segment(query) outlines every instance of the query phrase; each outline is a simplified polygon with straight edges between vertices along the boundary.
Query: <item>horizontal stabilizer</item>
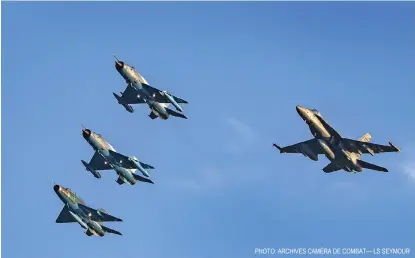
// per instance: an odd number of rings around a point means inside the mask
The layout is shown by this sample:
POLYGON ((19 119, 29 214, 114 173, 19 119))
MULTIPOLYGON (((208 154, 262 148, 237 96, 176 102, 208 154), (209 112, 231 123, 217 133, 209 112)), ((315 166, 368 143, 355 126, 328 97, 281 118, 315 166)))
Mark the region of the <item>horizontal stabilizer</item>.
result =
POLYGON ((336 172, 335 171, 341 170, 341 168, 339 168, 336 164, 332 162, 333 163, 328 164, 325 168, 324 166, 323 171, 326 173, 336 172))
POLYGON ((105 226, 101 226, 101 227, 105 232, 119 235, 122 235, 120 232, 113 229, 109 228, 105 226))
POLYGON ((165 108, 168 113, 173 116, 182 118, 186 119, 188 118, 184 115, 176 111, 172 110, 168 108, 165 108))
POLYGON ((158 117, 152 110, 148 116, 152 119, 154 120, 155 119, 158 117))
POLYGON ((119 176, 117 180, 115 181, 120 185, 121 185, 125 183, 125 182, 122 177, 119 176))
POLYGON ((385 168, 369 163, 361 160, 357 160, 358 165, 362 167, 363 168, 374 170, 382 172, 387 172, 389 171, 385 168))
POLYGON ((142 182, 145 182, 153 184, 155 183, 151 180, 147 178, 142 177, 134 173, 132 173, 135 179, 142 182))

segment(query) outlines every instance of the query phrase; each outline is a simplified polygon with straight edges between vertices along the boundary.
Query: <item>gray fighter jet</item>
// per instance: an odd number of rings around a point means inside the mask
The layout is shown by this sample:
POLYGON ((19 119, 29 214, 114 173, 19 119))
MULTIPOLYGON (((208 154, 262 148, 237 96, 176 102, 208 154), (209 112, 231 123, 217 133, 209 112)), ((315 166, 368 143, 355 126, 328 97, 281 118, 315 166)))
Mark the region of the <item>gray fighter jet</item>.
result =
POLYGON ((178 111, 183 112, 183 108, 179 105, 180 103, 187 104, 188 102, 171 94, 166 91, 162 91, 153 87, 145 80, 143 76, 138 73, 134 67, 125 63, 114 56, 116 58, 115 67, 119 74, 126 80, 127 86, 124 92, 120 96, 115 93, 112 93, 119 103, 129 112, 133 114, 134 110, 130 104, 147 104, 151 110, 149 116, 152 120, 158 117, 166 121, 170 115, 187 119, 187 117, 183 114, 168 108, 169 104, 172 104, 178 111))
POLYGON ((104 222, 111 221, 121 221, 123 220, 108 214, 105 210, 101 209, 96 210, 87 206, 83 200, 74 193, 71 189, 58 185, 54 185, 53 189, 58 196, 65 205, 56 220, 56 223, 67 223, 78 222, 82 228, 86 229, 85 235, 89 236, 96 235, 102 237, 107 233, 105 232, 119 235, 123 235, 121 233, 115 230, 109 228, 103 225, 104 222))
POLYGON ((344 138, 337 132, 326 122, 318 111, 314 109, 309 109, 298 105, 296 108, 299 115, 308 125, 312 134, 316 138, 289 146, 283 147, 273 144, 282 153, 300 153, 312 160, 317 161, 319 154, 323 154, 332 162, 322 169, 324 172, 329 173, 343 169, 348 172, 361 172, 364 168, 388 173, 388 169, 360 160, 361 154, 369 154, 373 156, 374 154, 388 152, 397 152, 401 151, 389 141, 389 145, 382 145, 370 143, 371 138, 370 134, 366 134, 358 140, 344 138))
POLYGON ((125 183, 133 185, 138 181, 154 184, 148 177, 149 177, 147 170, 155 168, 148 164, 141 162, 134 156, 128 157, 119 153, 99 134, 94 132, 87 128, 83 128, 82 133, 84 139, 88 142, 95 152, 89 163, 83 160, 81 160, 87 171, 91 172, 95 178, 100 178, 101 176, 97 170, 115 170, 119 177, 116 181, 120 185, 125 183), (138 170, 146 177, 142 177, 134 172, 138 170))

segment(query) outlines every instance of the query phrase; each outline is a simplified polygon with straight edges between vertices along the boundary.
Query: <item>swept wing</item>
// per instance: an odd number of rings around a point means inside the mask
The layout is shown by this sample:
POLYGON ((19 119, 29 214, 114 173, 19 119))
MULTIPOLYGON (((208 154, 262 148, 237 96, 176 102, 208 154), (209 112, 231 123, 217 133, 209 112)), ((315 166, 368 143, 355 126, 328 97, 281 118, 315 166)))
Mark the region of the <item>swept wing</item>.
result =
POLYGON ((281 147, 275 144, 273 145, 279 149, 281 153, 303 153, 304 146, 306 146, 312 151, 317 154, 324 154, 324 153, 321 149, 320 145, 319 144, 315 138, 309 140, 298 143, 289 146, 283 147, 281 147))
POLYGON ((122 92, 121 100, 123 104, 141 104, 145 103, 143 99, 144 98, 140 98, 139 95, 136 90, 129 85, 127 85, 127 86, 123 93, 122 92))
POLYGON ((66 205, 65 205, 59 215, 56 220, 56 223, 68 223, 77 222, 75 218, 70 214, 68 209, 66 205))
POLYGON ((351 152, 357 153, 368 154, 368 153, 372 155, 380 153, 391 152, 398 152, 401 150, 395 146, 390 142, 389 141, 389 145, 383 145, 367 142, 343 138, 342 140, 344 144, 344 149, 351 152))
POLYGON ((122 219, 115 217, 104 212, 99 212, 96 210, 87 206, 82 204, 78 204, 78 206, 86 212, 87 212, 90 218, 95 221, 109 222, 110 221, 122 221, 122 219))
MULTIPOLYGON (((136 169, 135 165, 134 164, 130 159, 130 158, 120 153, 109 150, 110 154, 122 165, 122 167, 129 169, 136 169)), ((154 167, 148 164, 138 161, 143 168, 146 169, 154 169, 154 167)))
MULTIPOLYGON (((151 95, 152 95, 155 100, 156 101, 160 103, 170 103, 170 102, 165 95, 161 93, 162 91, 149 85, 142 83, 142 87, 151 95)), ((178 103, 188 104, 189 103, 185 100, 175 96, 169 93, 174 100, 178 103)))
POLYGON ((110 165, 108 163, 98 152, 95 152, 89 163, 90 168, 91 168, 95 170, 108 170, 112 169, 110 165))

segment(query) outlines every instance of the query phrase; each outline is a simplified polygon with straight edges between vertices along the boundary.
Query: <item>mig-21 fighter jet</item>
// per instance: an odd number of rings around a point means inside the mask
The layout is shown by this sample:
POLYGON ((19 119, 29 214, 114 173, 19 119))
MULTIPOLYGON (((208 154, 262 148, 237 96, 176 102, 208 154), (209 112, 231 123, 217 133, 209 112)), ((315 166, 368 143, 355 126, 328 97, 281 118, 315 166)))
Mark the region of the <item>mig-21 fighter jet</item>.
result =
POLYGON ((279 149, 281 153, 300 153, 312 160, 317 161, 319 154, 323 154, 332 162, 322 169, 324 172, 328 173, 340 170, 344 170, 350 172, 361 172, 364 168, 388 173, 388 169, 360 160, 361 154, 369 154, 373 155, 378 153, 393 152, 397 152, 401 151, 389 141, 389 145, 382 145, 370 143, 371 138, 370 134, 366 134, 358 140, 344 138, 326 122, 318 111, 314 109, 310 109, 297 105, 296 109, 301 118, 306 122, 314 138, 300 143, 285 147, 281 147, 275 144, 272 145, 279 149))
POLYGON ((100 178, 101 176, 97 170, 115 170, 119 177, 116 181, 119 185, 126 183, 133 185, 138 181, 154 184, 151 180, 146 177, 150 177, 147 171, 149 169, 154 169, 154 167, 148 164, 141 162, 134 156, 128 157, 117 152, 100 134, 93 132, 87 128, 83 128, 82 133, 83 138, 88 142, 95 152, 89 163, 82 160, 81 161, 85 168, 93 174, 95 178, 100 178), (138 169, 145 177, 142 177, 134 172, 138 169))
POLYGON ((87 206, 83 200, 79 197, 70 189, 56 184, 53 188, 55 192, 64 204, 64 206, 57 219, 56 218, 56 223, 68 223, 75 222, 79 223, 82 228, 86 229, 85 234, 89 236, 94 235, 102 237, 107 233, 105 232, 119 235, 123 235, 121 233, 113 229, 104 226, 104 222, 122 221, 123 220, 108 214, 105 210, 101 209, 96 210, 87 206))
POLYGON ((169 104, 172 104, 178 111, 183 112, 183 108, 179 105, 180 103, 187 104, 188 102, 171 94, 166 91, 162 91, 151 86, 149 84, 142 75, 138 73, 134 67, 125 63, 114 56, 116 58, 115 67, 119 74, 125 79, 127 86, 124 92, 119 95, 112 93, 119 103, 129 112, 133 114, 134 110, 130 104, 147 104, 151 110, 149 117, 152 119, 159 117, 164 120, 168 119, 170 115, 187 119, 187 117, 183 114, 168 108, 169 104))

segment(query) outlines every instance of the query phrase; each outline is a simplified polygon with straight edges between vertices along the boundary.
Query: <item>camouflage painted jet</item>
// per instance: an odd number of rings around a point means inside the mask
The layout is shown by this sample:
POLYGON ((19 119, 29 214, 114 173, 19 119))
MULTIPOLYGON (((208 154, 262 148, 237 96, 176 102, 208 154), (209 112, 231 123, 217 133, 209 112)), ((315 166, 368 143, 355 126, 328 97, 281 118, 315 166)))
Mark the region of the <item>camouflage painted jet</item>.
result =
POLYGON ((86 229, 85 234, 89 236, 96 235, 102 237, 107 233, 105 232, 119 235, 123 235, 117 231, 104 226, 104 222, 112 221, 122 221, 122 219, 117 218, 108 214, 105 210, 101 209, 96 210, 87 206, 84 201, 68 188, 58 185, 54 185, 53 189, 58 196, 65 205, 56 220, 56 223, 65 223, 78 222, 82 228, 86 229))
POLYGON ((119 177, 116 181, 119 185, 126 183, 133 185, 138 181, 154 184, 150 179, 146 178, 145 177, 149 177, 147 169, 154 169, 154 167, 139 161, 135 156, 128 157, 119 153, 99 134, 91 131, 91 130, 84 127, 82 131, 83 138, 91 145, 95 152, 89 163, 81 160, 87 171, 89 171, 93 174, 95 178, 100 178, 101 176, 97 170, 115 170, 119 177), (143 177, 135 173, 137 169, 145 176, 143 177))
POLYGON ((166 91, 162 91, 153 87, 145 80, 143 76, 138 73, 134 67, 127 64, 122 61, 118 60, 118 58, 114 56, 116 58, 115 67, 119 74, 126 80, 127 86, 124 92, 120 96, 115 93, 112 93, 119 103, 129 112, 133 114, 134 110, 130 104, 141 104, 146 103, 152 111, 148 116, 152 119, 159 117, 165 121, 170 115, 187 119, 187 117, 181 113, 175 111, 168 108, 169 104, 172 104, 178 111, 183 112, 183 110, 179 103, 187 104, 188 102, 171 94, 166 91))
POLYGON ((296 108, 299 115, 308 125, 312 134, 316 138, 286 147, 281 147, 275 144, 272 145, 280 150, 280 153, 301 153, 312 160, 317 161, 319 154, 323 154, 332 162, 322 169, 327 173, 337 171, 342 169, 349 172, 361 172, 364 168, 388 173, 387 169, 364 161, 360 159, 361 154, 369 154, 373 155, 378 153, 391 152, 398 152, 401 150, 389 142, 389 146, 370 143, 371 137, 368 133, 363 136, 358 140, 344 138, 328 124, 317 110, 313 109, 309 109, 298 105, 296 108))

